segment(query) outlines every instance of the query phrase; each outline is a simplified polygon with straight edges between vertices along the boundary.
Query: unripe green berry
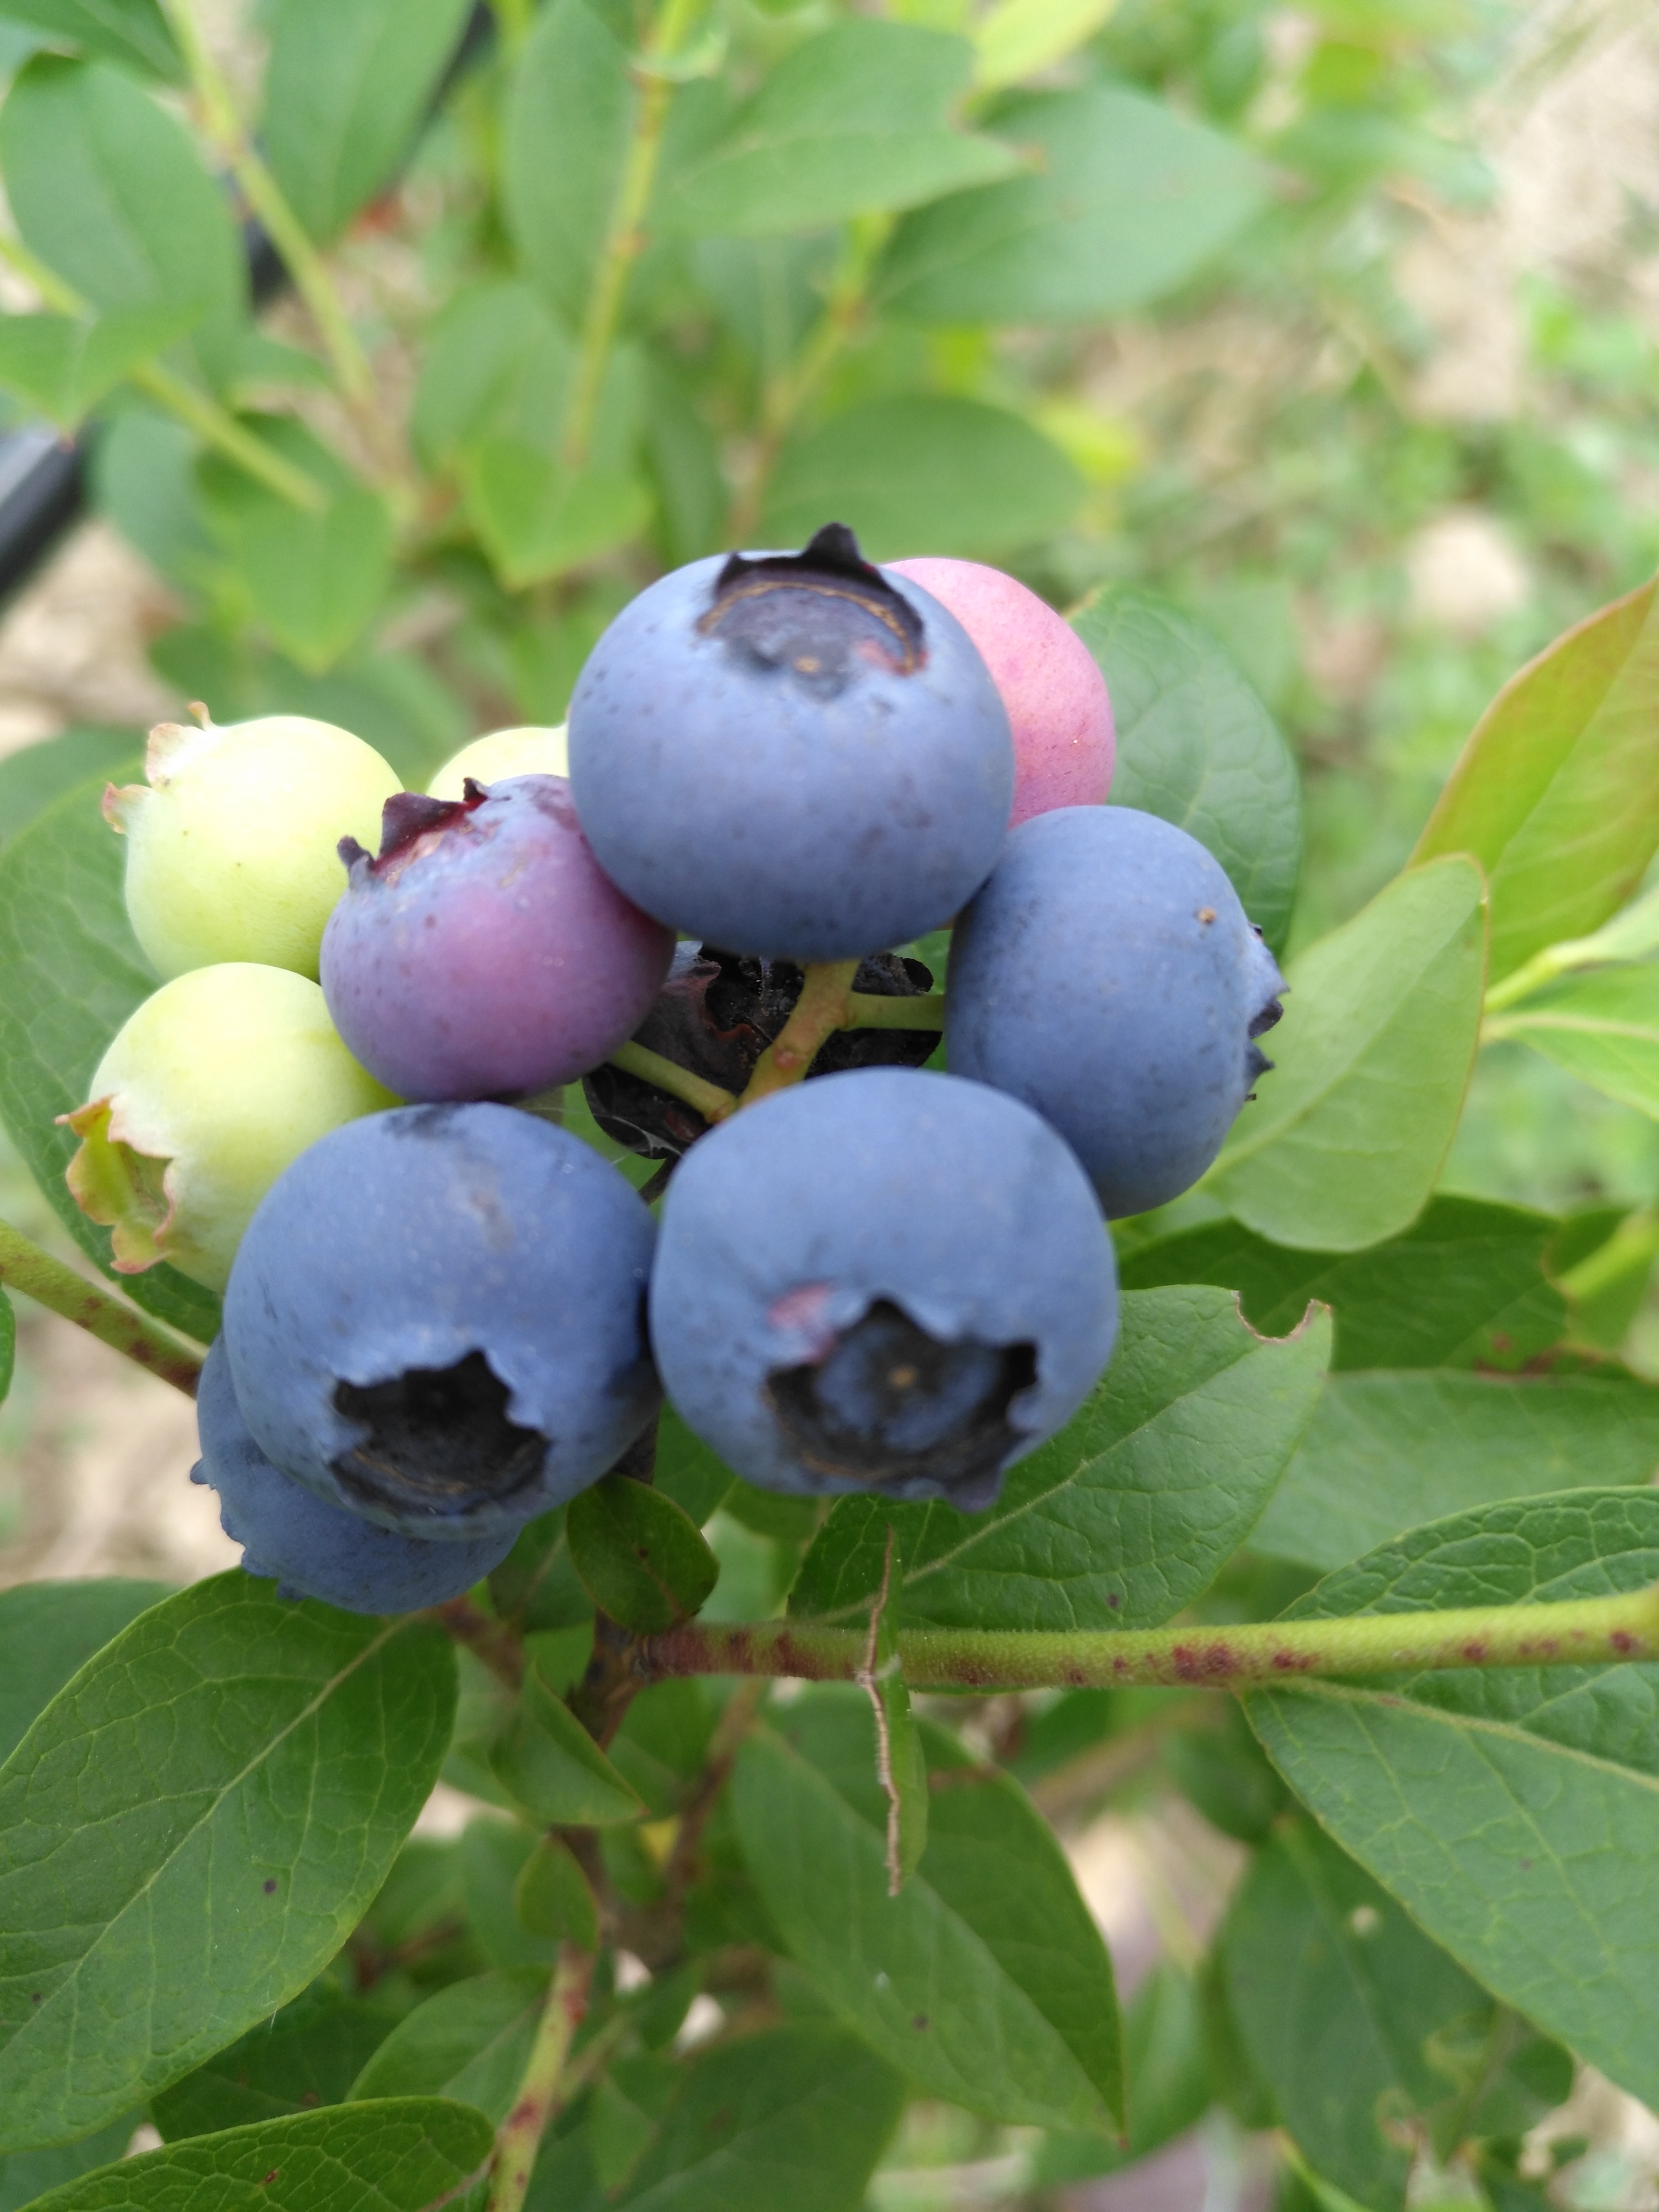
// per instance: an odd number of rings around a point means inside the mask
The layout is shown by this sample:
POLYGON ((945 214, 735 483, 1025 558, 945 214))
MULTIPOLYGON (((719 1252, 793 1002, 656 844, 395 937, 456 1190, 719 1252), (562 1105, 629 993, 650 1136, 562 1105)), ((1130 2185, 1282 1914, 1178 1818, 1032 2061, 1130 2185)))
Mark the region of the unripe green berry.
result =
POLYGON ((444 764, 428 786, 431 797, 459 801, 465 795, 465 781, 469 777, 485 787, 500 780, 527 775, 568 775, 568 768, 565 725, 550 726, 524 726, 497 731, 473 740, 444 764))
POLYGON ((68 1170, 68 1184, 83 1213, 113 1230, 114 1265, 122 1273, 139 1273, 164 1259, 209 1289, 223 1289, 240 1237, 257 1205, 283 1170, 319 1138, 346 1121, 398 1103, 353 1060, 331 1024, 319 986, 285 969, 235 962, 198 969, 166 984, 139 1007, 111 1042, 93 1078, 88 1103, 63 1119, 82 1141, 68 1170))
POLYGON ((106 790, 105 817, 128 839, 125 895, 134 933, 158 972, 167 978, 215 963, 252 962, 316 978, 322 929, 344 885, 337 846, 343 835, 375 845, 383 802, 402 787, 394 772, 374 750, 342 728, 303 716, 274 715, 224 726, 215 726, 201 708, 202 728, 162 724, 151 732, 146 761, 148 783, 106 790))

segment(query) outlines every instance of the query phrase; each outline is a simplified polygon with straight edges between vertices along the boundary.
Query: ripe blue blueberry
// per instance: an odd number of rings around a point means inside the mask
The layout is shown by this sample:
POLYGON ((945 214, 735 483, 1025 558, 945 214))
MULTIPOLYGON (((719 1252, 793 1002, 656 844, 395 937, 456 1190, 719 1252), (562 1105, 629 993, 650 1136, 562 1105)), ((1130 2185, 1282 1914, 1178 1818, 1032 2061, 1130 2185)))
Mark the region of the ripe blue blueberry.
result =
POLYGON ((738 952, 816 963, 851 958, 901 944, 947 922, 990 872, 1009 817, 1015 764, 1007 714, 988 672, 963 627, 919 585, 862 562, 850 532, 830 525, 799 556, 710 556, 663 577, 625 608, 597 643, 577 684, 569 714, 571 779, 578 810, 599 862, 633 901, 674 928, 738 952))
POLYGON ((225 1534, 244 1547, 243 1567, 252 1575, 276 1579, 282 1596, 316 1598, 349 1611, 395 1614, 439 1603, 461 1594, 501 1561, 515 1538, 512 1528, 459 1543, 397 1534, 326 1501, 283 1474, 261 1451, 242 1419, 222 1338, 210 1349, 198 1386, 197 1405, 202 1456, 191 1478, 218 1492, 225 1534))
POLYGON ((340 842, 349 879, 324 931, 320 975, 331 1016, 353 1054, 401 1098, 426 1101, 514 1096, 562 1084, 596 1066, 628 1038, 649 1012, 673 954, 673 933, 633 906, 601 871, 590 851, 563 778, 525 775, 484 789, 471 781, 462 799, 450 801, 403 793, 386 803, 378 858, 349 838, 340 842))
POLYGON ((224 1308, 224 1337, 240 1407, 257 1443, 283 1471, 324 1498, 402 1534, 467 1540, 509 1530, 589 1485, 615 1461, 651 1415, 658 1393, 644 1340, 643 1304, 655 1227, 647 1209, 617 1172, 578 1139, 527 1114, 495 1104, 403 1108, 349 1124, 316 1143, 280 1176, 253 1215, 233 1267, 224 1308))
POLYGON ((1088 1182, 1066 1146, 1035 1114, 984 1086, 904 1068, 867 1068, 835 1074, 764 1100, 702 1138, 682 1161, 668 1192, 650 1300, 653 1344, 668 1395, 688 1424, 751 1484, 799 1495, 874 1490, 897 1499, 943 1499, 970 1510, 994 1501, 1006 1470, 1069 1420, 1104 1367, 1115 1338, 1117 1288, 1110 1241, 1088 1182))
POLYGON ((1083 806, 1042 813, 1012 830, 997 868, 963 917, 953 939, 946 1006, 947 1051, 952 1070, 1021 1098, 1058 1128, 1084 1164, 1110 1218, 1129 1216, 1167 1202, 1192 1186, 1212 1162, 1257 1077, 1270 1066, 1254 1040, 1279 1018, 1283 979, 1220 866, 1201 844, 1176 827, 1133 808, 1083 806))

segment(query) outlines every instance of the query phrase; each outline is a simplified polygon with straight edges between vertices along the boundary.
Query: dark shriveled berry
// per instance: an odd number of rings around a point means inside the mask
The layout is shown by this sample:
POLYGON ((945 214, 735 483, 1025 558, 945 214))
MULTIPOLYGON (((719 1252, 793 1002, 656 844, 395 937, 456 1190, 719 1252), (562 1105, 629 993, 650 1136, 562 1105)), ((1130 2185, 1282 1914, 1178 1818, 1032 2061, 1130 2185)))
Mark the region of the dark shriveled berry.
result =
MULTIPOLYGON (((633 1041, 721 1088, 740 1095, 763 1052, 776 1040, 798 1000, 805 978, 799 965, 701 946, 681 945, 667 982, 633 1041)), ((608 1137, 641 1156, 673 1162, 708 1130, 708 1123, 696 1109, 637 1075, 605 1065, 584 1078, 584 1090, 596 1120, 608 1137)), ((831 1035, 811 1063, 809 1079, 864 1066, 922 1066, 939 1043, 936 1029, 845 1030, 831 1035)), ((873 996, 906 997, 930 992, 934 978, 922 962, 886 951, 862 961, 854 979, 855 991, 873 996)))

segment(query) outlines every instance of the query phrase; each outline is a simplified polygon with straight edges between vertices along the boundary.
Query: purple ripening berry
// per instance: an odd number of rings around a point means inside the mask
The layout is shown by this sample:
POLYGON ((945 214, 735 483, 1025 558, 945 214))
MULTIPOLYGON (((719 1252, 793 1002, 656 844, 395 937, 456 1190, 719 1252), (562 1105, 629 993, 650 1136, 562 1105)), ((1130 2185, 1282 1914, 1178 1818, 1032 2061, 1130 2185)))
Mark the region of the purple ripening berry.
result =
POLYGON ((330 1013, 354 1055, 402 1097, 423 1102, 511 1097, 563 1083, 596 1066, 632 1035, 651 1006, 673 955, 673 933, 632 905, 598 866, 583 834, 564 778, 527 775, 483 787, 469 779, 463 799, 449 802, 404 793, 386 803, 380 853, 374 858, 349 837, 339 847, 349 882, 325 931, 320 973, 330 1013))

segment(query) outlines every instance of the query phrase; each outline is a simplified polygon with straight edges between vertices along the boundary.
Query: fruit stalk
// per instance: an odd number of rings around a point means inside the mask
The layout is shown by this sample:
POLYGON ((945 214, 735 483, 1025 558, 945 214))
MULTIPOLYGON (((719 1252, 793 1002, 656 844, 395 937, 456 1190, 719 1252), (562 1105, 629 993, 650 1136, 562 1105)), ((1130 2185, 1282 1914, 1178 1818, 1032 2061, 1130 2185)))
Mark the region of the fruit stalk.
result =
MULTIPOLYGON (((785 1025, 771 1045, 759 1058, 738 1104, 744 1107, 803 1079, 817 1052, 834 1032, 850 1024, 851 986, 860 962, 854 960, 808 964, 801 993, 785 1025)), ((890 1002, 907 1010, 916 1002, 910 999, 897 999, 890 1002)))
POLYGON ((194 1395, 203 1355, 179 1335, 112 1297, 50 1255, 9 1224, 0 1220, 0 1281, 62 1316, 190 1396, 194 1395))
MULTIPOLYGON (((1172 1686, 1233 1690, 1278 1681, 1458 1668, 1609 1663, 1659 1658, 1659 1584, 1614 1596, 1500 1607, 1240 1625, 1175 1626, 1142 1632, 1054 1632, 902 1629, 896 1639, 906 1680, 912 1690, 1172 1686)), ((814 1680, 855 1680, 866 1656, 866 1631, 784 1621, 726 1625, 690 1623, 641 1643, 636 1662, 649 1680, 702 1674, 766 1674, 814 1680)))
POLYGON ((851 1030, 944 1030, 945 1002, 943 993, 920 994, 913 996, 890 996, 848 991, 845 1000, 846 1016, 840 1026, 851 1030))
POLYGON ((562 1944, 549 1993, 514 2105, 498 2130, 486 2212, 519 2212, 526 2195, 543 2135, 568 2098, 574 2085, 566 2072, 573 2038, 586 2013, 595 1955, 562 1944))

